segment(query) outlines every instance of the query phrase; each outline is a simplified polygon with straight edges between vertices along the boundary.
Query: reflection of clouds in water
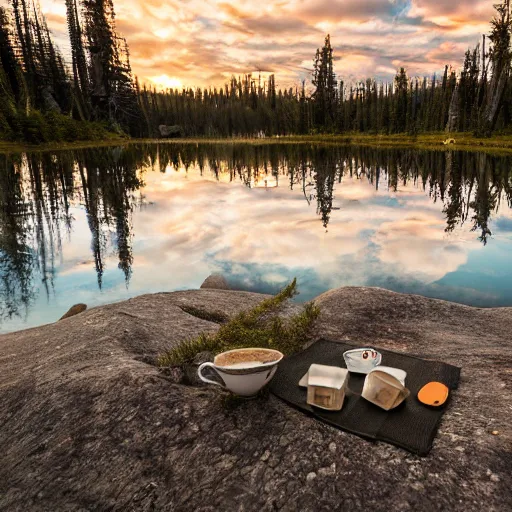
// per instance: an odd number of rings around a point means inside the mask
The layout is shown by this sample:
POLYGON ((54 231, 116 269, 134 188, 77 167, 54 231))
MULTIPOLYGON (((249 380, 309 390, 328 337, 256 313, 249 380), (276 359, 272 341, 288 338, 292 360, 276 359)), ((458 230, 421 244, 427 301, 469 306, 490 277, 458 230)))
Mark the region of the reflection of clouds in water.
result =
POLYGON ((467 253, 470 248, 476 250, 482 246, 476 240, 461 247, 460 240, 454 240, 444 233, 444 221, 437 216, 418 213, 414 216, 408 216, 404 219, 397 219, 393 221, 382 223, 375 234, 374 241, 380 248, 379 257, 382 262, 400 265, 403 271, 413 273, 420 273, 432 280, 440 278, 446 273, 454 270, 466 261, 467 253))
POLYGON ((469 253, 467 263, 458 268, 456 272, 448 273, 436 283, 442 286, 457 287, 478 290, 482 296, 488 295, 491 300, 474 303, 481 306, 510 304, 512 300, 512 267, 510 263, 510 240, 493 240, 487 247, 485 251, 473 251, 469 253))
MULTIPOLYGON (((307 206, 299 193, 283 188, 269 196, 263 191, 214 183, 202 182, 200 187, 194 186, 179 197, 160 197, 158 201, 160 211, 165 211, 166 219, 158 218, 158 228, 167 237, 163 250, 176 250, 176 232, 182 233, 184 248, 216 254, 216 258, 238 262, 263 262, 294 267, 303 265, 305 259, 314 258, 315 266, 330 263, 336 255, 356 252, 364 247, 365 243, 358 238, 358 233, 369 226, 366 222, 352 221, 352 213, 343 211, 329 227, 329 236, 325 235, 314 209, 307 206), (212 212, 211 205, 216 204, 221 197, 225 204, 212 212)), ((140 215, 136 221, 146 225, 156 221, 150 212, 146 212, 148 218, 142 219, 140 215)))
POLYGON ((435 296, 440 294, 439 285, 426 285, 453 271, 466 262, 468 252, 482 247, 467 229, 462 238, 444 233, 445 221, 440 204, 434 204, 423 190, 408 186, 391 198, 386 191, 377 191, 367 180, 345 177, 335 188, 336 203, 341 206, 331 217, 328 234, 324 231, 312 205, 308 207, 299 192, 283 187, 266 194, 264 190, 249 189, 240 184, 231 184, 197 180, 196 170, 191 169, 187 177, 176 173, 148 175, 145 192, 156 205, 135 216, 134 225, 138 241, 137 257, 144 257, 146 265, 138 262, 131 286, 137 286, 137 274, 159 275, 175 266, 180 272, 168 278, 169 288, 189 287, 191 279, 200 282, 211 270, 224 271, 238 286, 259 291, 275 292, 287 278, 300 277, 304 296, 309 298, 329 288, 342 285, 378 285, 404 291, 411 288, 435 296), (186 188, 179 183, 165 187, 162 182, 188 180, 186 188), (144 239, 153 241, 149 246, 144 239), (180 193, 168 193, 171 189, 180 193))
POLYGON ((495 221, 495 225, 499 232, 512 232, 512 218, 507 217, 503 216, 501 216, 495 221))
POLYGON ((379 192, 364 178, 358 179, 348 177, 344 177, 341 184, 337 184, 336 189, 336 197, 348 201, 358 201, 369 200, 378 196, 379 192))
MULTIPOLYGON (((119 300, 143 293, 198 287, 212 271, 222 271, 241 288, 274 293, 293 277, 298 277, 303 299, 308 299, 330 288, 342 285, 369 285, 483 305, 512 302, 512 274, 495 272, 507 267, 512 228, 508 195, 499 206, 499 217, 492 207, 487 212, 488 196, 473 181, 480 200, 459 193, 445 181, 441 187, 438 176, 424 180, 380 175, 378 190, 375 175, 344 173, 340 182, 324 168, 334 169, 328 155, 311 153, 319 173, 285 175, 286 164, 274 165, 279 171, 279 188, 247 188, 246 183, 254 187, 254 175, 231 173, 237 162, 254 162, 254 155, 243 153, 233 154, 233 160, 214 146, 202 177, 194 164, 186 172, 177 159, 178 173, 170 165, 164 173, 147 169, 142 173, 146 186, 127 193, 125 212, 108 178, 92 184, 93 200, 98 192, 103 200, 94 202, 96 219, 87 216, 79 194, 74 196, 70 213, 73 217, 71 239, 64 237, 60 260, 55 262, 55 297, 39 296, 30 318, 31 324, 55 320, 74 302, 83 301, 91 305, 119 300), (493 233, 485 250, 472 230, 476 210, 479 215, 480 226, 488 222, 493 233), (122 259, 119 241, 119 224, 133 247, 133 264, 131 247, 125 248, 122 259), (95 261, 101 255, 102 291, 98 291, 95 261), (121 263, 133 270, 128 289, 121 263), (101 233, 101 251, 96 250, 94 233, 101 233), (209 165, 224 169, 217 180, 209 165), (460 205, 467 207, 467 219, 463 225, 460 205), (454 230, 447 234, 446 225, 454 230)), ((140 167, 135 161, 125 174, 117 173, 131 183, 136 169, 140 167)), ((275 161, 283 162, 284 147, 273 155, 275 161)), ((429 176, 445 161, 437 156, 429 176)), ((260 167, 268 159, 257 157, 260 167)), ((260 172, 260 180, 272 176, 260 172)), ((169 155, 181 154, 168 148, 169 155)))
MULTIPOLYGON (((291 191, 284 185, 273 191, 249 189, 240 183, 217 182, 207 171, 202 178, 198 169, 192 166, 188 172, 169 170, 165 173, 149 172, 145 174, 144 195, 152 204, 134 215, 134 247, 136 268, 132 277, 131 291, 144 290, 161 283, 162 289, 191 287, 202 280, 218 262, 230 262, 234 267, 233 275, 244 274, 247 266, 261 266, 268 269, 287 268, 288 272, 268 270, 259 277, 260 284, 266 280, 271 288, 277 281, 274 276, 293 276, 295 272, 312 275, 321 283, 316 289, 347 284, 366 284, 384 281, 382 275, 394 273, 414 275, 420 282, 431 282, 456 269, 466 262, 469 250, 481 247, 467 228, 452 236, 444 233, 445 220, 440 203, 434 203, 422 189, 413 185, 401 185, 396 193, 385 189, 386 180, 381 180, 380 191, 365 178, 345 177, 334 186, 335 205, 341 209, 332 212, 328 233, 322 229, 320 218, 315 213, 315 203, 308 207, 299 189, 291 191)), ((69 259, 75 259, 76 270, 81 273, 85 246, 88 242, 86 236, 78 245, 76 237, 66 249, 67 272, 71 272, 69 259)), ((82 234, 85 219, 80 218, 75 230, 82 234)), ((504 223, 501 216, 497 223, 498 227, 504 223)))
POLYGON ((237 265, 235 269, 230 262, 218 261, 213 262, 215 270, 224 274, 229 282, 235 287, 251 291, 274 294, 281 288, 283 283, 270 281, 265 278, 269 272, 278 273, 289 282, 296 276, 300 293, 296 300, 307 301, 332 288, 342 286, 376 286, 399 292, 416 294, 480 306, 500 304, 504 297, 490 290, 481 290, 472 287, 463 282, 425 282, 417 275, 400 273, 396 266, 384 263, 374 259, 372 253, 368 252, 361 258, 352 255, 340 257, 337 263, 338 272, 327 275, 319 275, 314 268, 297 268, 293 269, 278 266, 253 264, 237 265))

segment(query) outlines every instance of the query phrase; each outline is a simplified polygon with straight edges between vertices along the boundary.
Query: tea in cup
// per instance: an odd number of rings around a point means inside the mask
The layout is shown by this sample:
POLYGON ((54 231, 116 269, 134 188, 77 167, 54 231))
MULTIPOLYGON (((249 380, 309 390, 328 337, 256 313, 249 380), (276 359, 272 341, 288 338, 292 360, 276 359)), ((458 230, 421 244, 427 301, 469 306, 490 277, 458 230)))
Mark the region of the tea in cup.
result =
POLYGON ((198 375, 202 381, 212 384, 220 386, 238 395, 248 397, 255 396, 273 377, 277 369, 278 364, 284 356, 282 353, 276 350, 261 348, 245 348, 241 349, 236 349, 224 352, 215 356, 213 363, 207 362, 200 365, 198 369, 198 375), (221 377, 223 384, 207 378, 203 376, 202 372, 205 367, 210 367, 221 377))

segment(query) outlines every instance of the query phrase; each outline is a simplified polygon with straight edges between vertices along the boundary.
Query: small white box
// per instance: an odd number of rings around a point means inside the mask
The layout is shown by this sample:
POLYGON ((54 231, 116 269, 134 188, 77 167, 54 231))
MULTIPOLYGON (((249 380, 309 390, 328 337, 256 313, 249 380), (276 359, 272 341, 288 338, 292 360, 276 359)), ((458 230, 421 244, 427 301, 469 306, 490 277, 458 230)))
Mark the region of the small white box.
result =
POLYGON ((349 373, 347 369, 336 367, 316 364, 312 364, 307 374, 300 380, 299 385, 304 385, 307 378, 307 404, 327 410, 341 410, 345 396, 345 390, 347 385, 349 373))
POLYGON ((385 410, 389 410, 395 408, 409 396, 410 392, 405 386, 405 382, 406 372, 399 369, 387 367, 377 367, 366 376, 361 396, 372 403, 385 410))

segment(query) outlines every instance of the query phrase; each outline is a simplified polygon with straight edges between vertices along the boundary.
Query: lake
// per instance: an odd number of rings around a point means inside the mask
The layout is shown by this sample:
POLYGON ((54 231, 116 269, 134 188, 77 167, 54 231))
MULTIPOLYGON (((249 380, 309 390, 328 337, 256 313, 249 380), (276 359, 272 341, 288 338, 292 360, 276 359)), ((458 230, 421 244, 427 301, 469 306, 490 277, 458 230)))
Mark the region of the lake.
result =
POLYGON ((296 276, 300 293, 297 300, 308 300, 328 289, 344 285, 375 286, 483 307, 512 305, 512 157, 457 151, 434 151, 306 144, 172 143, 0 155, 0 331, 6 332, 55 321, 74 303, 83 302, 90 307, 146 293, 197 288, 210 273, 220 272, 238 289, 274 293, 296 276))

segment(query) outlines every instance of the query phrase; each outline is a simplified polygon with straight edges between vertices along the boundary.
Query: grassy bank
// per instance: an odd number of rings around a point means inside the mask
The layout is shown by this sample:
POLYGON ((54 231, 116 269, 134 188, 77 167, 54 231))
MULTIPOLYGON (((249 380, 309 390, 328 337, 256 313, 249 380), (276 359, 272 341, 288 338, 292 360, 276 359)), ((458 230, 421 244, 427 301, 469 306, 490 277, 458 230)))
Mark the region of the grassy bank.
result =
POLYGON ((114 143, 123 138, 127 138, 120 129, 114 126, 110 126, 105 123, 85 121, 79 121, 68 116, 53 112, 42 113, 34 109, 28 115, 16 111, 11 112, 10 123, 0 123, 0 152, 5 152, 54 149, 52 148, 82 147, 89 145, 97 145, 103 143, 114 143))
POLYGON ((102 147, 124 145, 134 143, 135 140, 124 137, 108 132, 108 135, 101 139, 97 140, 82 140, 70 142, 62 141, 56 141, 34 145, 20 142, 0 141, 0 154, 27 152, 40 152, 54 150, 63 150, 78 149, 92 147, 102 147))
POLYGON ((316 142, 328 144, 345 144, 386 147, 401 147, 438 150, 452 150, 506 152, 512 152, 512 134, 498 134, 490 138, 477 138, 471 133, 457 133, 447 134, 443 132, 434 132, 414 136, 405 134, 383 135, 355 133, 351 133, 336 135, 315 135, 286 137, 282 139, 299 142, 316 142), (443 141, 454 138, 455 144, 444 145, 443 141))
POLYGON ((18 142, 0 141, 0 153, 72 149, 141 143, 193 143, 228 144, 232 143, 267 144, 291 144, 308 143, 332 145, 342 144, 347 145, 357 145, 378 147, 427 149, 434 150, 451 150, 482 151, 490 153, 512 153, 512 134, 499 134, 489 138, 477 138, 469 133, 459 133, 448 135, 443 132, 422 134, 415 136, 405 134, 387 135, 379 135, 355 133, 348 133, 336 135, 319 134, 315 135, 272 137, 264 139, 242 138, 232 138, 226 139, 218 138, 144 139, 130 139, 105 131, 102 137, 94 140, 80 140, 72 142, 57 141, 39 144, 27 144, 18 142), (444 145, 442 142, 448 138, 455 138, 455 144, 444 145))

